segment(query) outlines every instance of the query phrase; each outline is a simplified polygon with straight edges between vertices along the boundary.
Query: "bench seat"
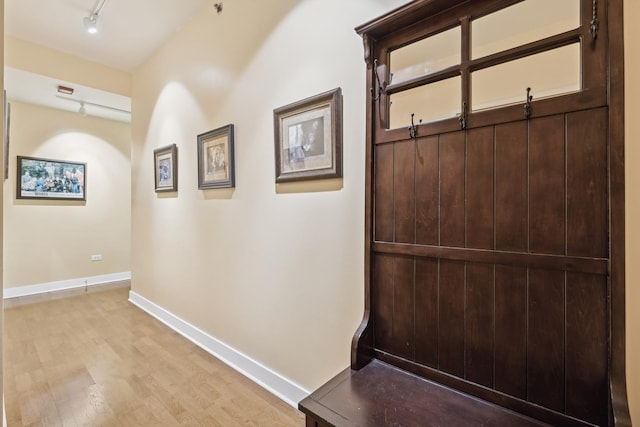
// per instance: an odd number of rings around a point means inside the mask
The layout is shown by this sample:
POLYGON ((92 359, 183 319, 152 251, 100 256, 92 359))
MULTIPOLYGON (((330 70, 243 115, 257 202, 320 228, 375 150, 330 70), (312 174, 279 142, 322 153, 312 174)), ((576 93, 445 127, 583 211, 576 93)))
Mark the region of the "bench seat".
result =
POLYGON ((394 426, 401 427, 458 426, 489 426, 536 427, 548 425, 415 375, 374 358, 367 366, 357 371, 347 368, 304 400, 299 403, 299 409, 306 415, 307 427, 346 426, 373 427, 394 426))

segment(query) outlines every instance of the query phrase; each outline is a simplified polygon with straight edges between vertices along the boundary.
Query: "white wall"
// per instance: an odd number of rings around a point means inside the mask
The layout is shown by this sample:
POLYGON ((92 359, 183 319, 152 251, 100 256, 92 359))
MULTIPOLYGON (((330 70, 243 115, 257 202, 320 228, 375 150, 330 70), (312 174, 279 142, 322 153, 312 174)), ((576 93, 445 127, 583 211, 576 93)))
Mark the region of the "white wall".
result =
POLYGON ((11 106, 11 127, 9 177, 4 183, 4 217, 5 225, 4 282, 5 292, 20 293, 18 287, 130 272, 130 124, 123 123, 12 101, 11 106), (87 202, 16 199, 16 155, 22 155, 88 163, 85 175, 87 202), (90 257, 94 254, 102 254, 103 261, 92 262, 90 257))
POLYGON ((350 340, 363 315, 364 165, 365 113, 365 70, 362 41, 352 28, 401 4, 400 0, 281 0, 277 2, 236 1, 227 3, 220 16, 208 4, 189 24, 133 75, 132 290, 307 389, 313 390, 349 364, 350 340), (344 180, 275 186, 273 109, 340 86, 344 93, 344 180), (196 135, 230 123, 236 126, 236 190, 197 190, 196 135), (152 149, 176 142, 179 150, 179 192, 169 196, 159 196, 153 191, 152 149))

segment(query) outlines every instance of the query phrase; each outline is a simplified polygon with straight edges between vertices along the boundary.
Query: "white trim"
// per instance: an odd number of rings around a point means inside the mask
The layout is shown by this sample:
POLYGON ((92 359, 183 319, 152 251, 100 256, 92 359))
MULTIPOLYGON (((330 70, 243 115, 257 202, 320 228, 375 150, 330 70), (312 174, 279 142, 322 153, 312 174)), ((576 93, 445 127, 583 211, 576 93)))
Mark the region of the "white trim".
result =
POLYGON ((3 298, 6 299, 26 296, 45 293, 92 286, 101 285, 109 283, 123 281, 131 279, 131 272, 118 273, 60 281, 31 285, 15 287, 8 287, 4 288, 4 293, 3 298))
POLYGON ((296 409, 298 402, 308 396, 311 393, 281 375, 194 326, 138 294, 130 290, 129 301, 203 349, 278 397, 296 409))

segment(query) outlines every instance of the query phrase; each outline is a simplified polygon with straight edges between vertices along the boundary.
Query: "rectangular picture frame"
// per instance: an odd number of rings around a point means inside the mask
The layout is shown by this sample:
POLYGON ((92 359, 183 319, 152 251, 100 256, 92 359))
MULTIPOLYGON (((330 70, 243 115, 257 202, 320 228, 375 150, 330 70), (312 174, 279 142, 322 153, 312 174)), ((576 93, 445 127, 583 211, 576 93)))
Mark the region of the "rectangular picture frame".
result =
POLYGON ((178 176, 177 145, 175 144, 171 144, 154 150, 154 172, 155 192, 159 193, 166 192, 174 192, 178 190, 178 176))
POLYGON ((342 178, 342 95, 341 88, 337 88, 282 107, 274 110, 275 156, 275 177, 276 183, 282 183, 295 181, 342 178))
POLYGON ((228 125, 197 135, 198 184, 198 189, 232 188, 235 187, 235 157, 234 124, 228 124, 228 125))
POLYGON ((87 167, 86 163, 63 160, 57 160, 24 156, 17 156, 16 199, 76 200, 86 201, 86 177, 87 167))

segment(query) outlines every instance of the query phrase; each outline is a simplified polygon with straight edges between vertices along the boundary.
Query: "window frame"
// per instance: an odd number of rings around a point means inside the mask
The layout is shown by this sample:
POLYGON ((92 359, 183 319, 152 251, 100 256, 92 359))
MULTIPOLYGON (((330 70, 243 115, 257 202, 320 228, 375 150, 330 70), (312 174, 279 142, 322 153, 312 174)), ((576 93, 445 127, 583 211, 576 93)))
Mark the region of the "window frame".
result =
MULTIPOLYGON (((418 132, 422 137, 461 129, 462 117, 466 128, 480 127, 495 122, 497 117, 502 121, 524 120, 523 107, 527 100, 524 87, 522 104, 498 106, 483 110, 471 111, 471 73, 497 65, 576 43, 580 44, 582 90, 539 99, 535 99, 535 87, 531 104, 531 118, 544 116, 582 108, 591 108, 607 104, 608 90, 604 70, 606 66, 606 42, 600 43, 593 39, 589 29, 592 18, 592 1, 580 0, 580 24, 577 28, 503 51, 471 60, 471 25, 474 20, 498 11, 525 0, 486 0, 481 2, 469 2, 444 10, 437 14, 423 18, 413 25, 398 28, 383 35, 376 42, 371 54, 373 76, 372 95, 377 100, 372 107, 376 110, 374 126, 376 144, 406 139, 406 127, 388 128, 390 117, 390 99, 391 95, 454 77, 460 76, 462 85, 459 116, 416 125, 418 132), (461 26, 460 64, 451 66, 397 83, 389 84, 391 52, 421 40, 451 29, 461 26)), ((605 19, 600 19, 599 37, 605 37, 607 32, 605 19)))

